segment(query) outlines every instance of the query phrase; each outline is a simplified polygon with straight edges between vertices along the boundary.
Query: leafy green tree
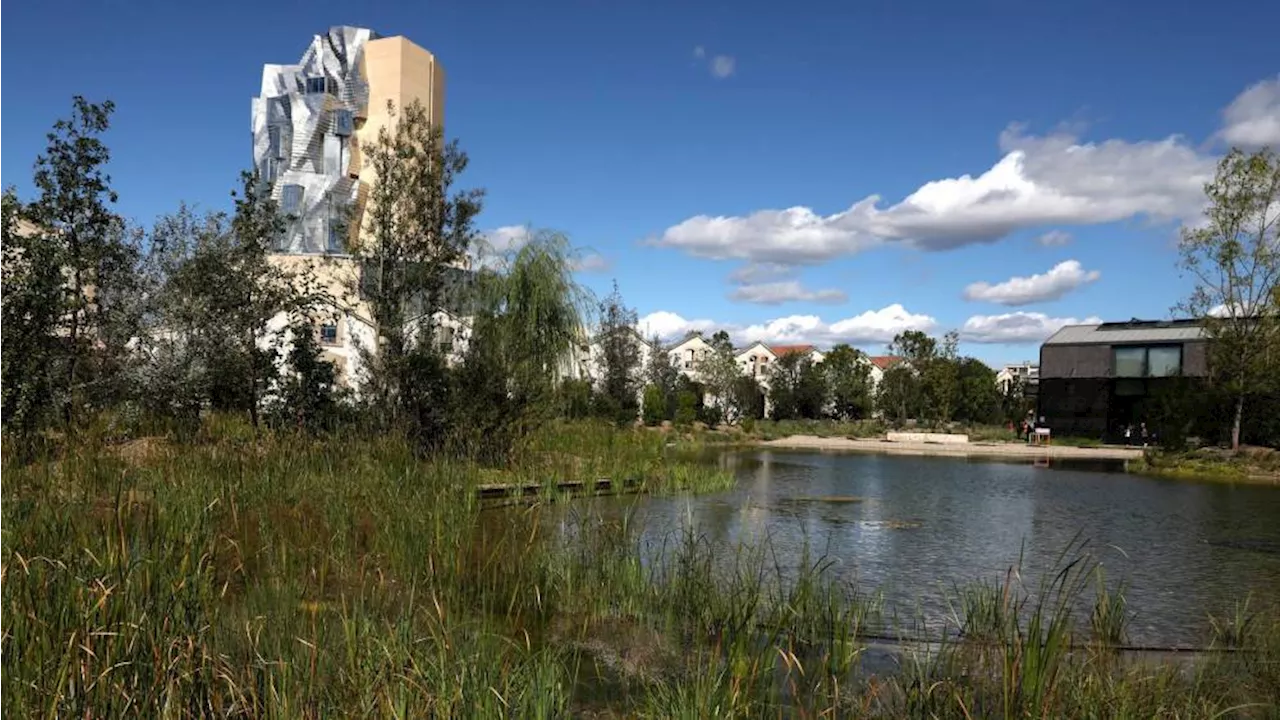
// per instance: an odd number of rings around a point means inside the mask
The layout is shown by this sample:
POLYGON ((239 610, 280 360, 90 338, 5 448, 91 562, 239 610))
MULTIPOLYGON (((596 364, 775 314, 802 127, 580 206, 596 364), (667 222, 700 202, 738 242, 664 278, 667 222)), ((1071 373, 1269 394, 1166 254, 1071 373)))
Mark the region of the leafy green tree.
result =
POLYGON ((917 365, 932 359, 938 355, 938 345, 935 339, 920 331, 908 330, 895 336, 888 349, 890 355, 895 355, 901 357, 909 363, 917 365))
POLYGON ((377 347, 362 349, 367 370, 362 393, 391 425, 402 417, 418 415, 418 410, 404 402, 411 385, 422 382, 414 370, 443 364, 409 358, 411 352, 434 352, 433 343, 415 343, 415 337, 433 337, 432 314, 442 307, 452 274, 478 235, 473 222, 483 206, 481 190, 459 190, 455 187, 469 160, 456 141, 445 142, 441 128, 432 124, 424 107, 416 101, 399 112, 389 101, 387 111, 392 121, 379 131, 378 139, 364 151, 365 163, 378 178, 371 186, 358 237, 349 248, 358 273, 350 290, 368 303, 377 347))
POLYGON ((742 414, 742 408, 737 404, 733 389, 742 373, 734 354, 733 347, 726 332, 720 331, 715 334, 710 342, 711 350, 698 366, 699 373, 704 383, 706 392, 723 420, 731 424, 736 423, 742 414))
POLYGON ((39 196, 26 208, 38 241, 50 249, 41 253, 63 273, 63 296, 59 316, 59 350, 48 368, 59 377, 50 385, 56 392, 64 422, 71 428, 97 379, 93 367, 102 350, 108 313, 103 304, 113 296, 113 284, 133 267, 134 256, 123 240, 122 221, 109 207, 117 199, 106 170, 112 154, 100 136, 110 127, 110 118, 115 106, 108 101, 96 104, 76 95, 72 105, 72 117, 58 120, 47 137, 49 144, 36 161, 35 185, 39 196))
POLYGON ((271 252, 285 231, 285 221, 267 187, 254 173, 242 173, 242 189, 235 195, 235 212, 228 223, 220 214, 201 220, 177 219, 172 227, 194 232, 196 236, 181 239, 180 246, 166 249, 170 271, 162 291, 160 340, 171 339, 176 331, 186 335, 178 340, 186 350, 201 359, 203 388, 209 405, 218 409, 247 412, 255 428, 259 423, 264 390, 275 380, 282 353, 282 341, 271 325, 279 316, 309 316, 332 300, 316 286, 314 278, 308 271, 294 272, 272 261, 271 252))
POLYGON ((1181 267, 1196 283, 1190 295, 1178 309, 1202 320, 1210 339, 1210 360, 1214 381, 1232 396, 1231 447, 1239 448, 1247 396, 1270 389, 1280 375, 1280 286, 1280 159, 1268 148, 1249 155, 1234 149, 1220 161, 1215 178, 1204 186, 1208 204, 1202 226, 1184 228, 1179 246, 1181 267))
POLYGON ((932 421, 939 424, 944 424, 954 419, 958 401, 960 388, 959 363, 957 356, 958 336, 954 331, 944 335, 941 343, 935 343, 935 352, 933 356, 920 362, 919 367, 925 412, 932 421))
POLYGON ((996 372, 980 361, 971 357, 964 357, 956 361, 957 391, 955 412, 952 418, 958 421, 970 423, 997 423, 1002 417, 1002 397, 996 382, 996 372))
POLYGON ((6 428, 27 432, 35 430, 46 421, 60 376, 55 379, 54 368, 63 348, 56 331, 62 316, 62 296, 64 281, 58 262, 56 245, 42 236, 33 236, 24 224, 23 207, 11 188, 3 194, 3 262, 2 325, 5 339, 0 348, 3 359, 3 417, 6 428))
POLYGON ((756 378, 740 375, 733 383, 730 394, 735 412, 737 422, 762 419, 765 413, 765 397, 762 389, 756 378))
POLYGON ((309 317, 302 316, 294 319, 289 328, 290 342, 286 366, 277 381, 270 413, 277 424, 313 433, 332 429, 340 416, 339 396, 341 392, 337 382, 336 370, 333 364, 324 358, 316 336, 316 327, 309 317))
POLYGON ((621 424, 634 422, 639 412, 638 397, 641 380, 641 351, 639 337, 635 328, 638 321, 636 311, 626 306, 615 282, 612 293, 600 304, 600 329, 596 338, 600 349, 600 370, 599 393, 609 400, 606 414, 608 418, 621 424))
POLYGON ((878 387, 877 405, 884 416, 900 425, 912 418, 917 418, 921 414, 922 396, 920 378, 914 369, 906 363, 899 363, 885 370, 878 387))
POLYGON ((903 357, 907 367, 915 377, 915 390, 910 392, 906 386, 907 379, 904 373, 899 373, 895 381, 903 386, 891 390, 891 396, 899 412, 906 411, 901 402, 914 399, 920 403, 912 415, 939 424, 951 421, 955 412, 959 387, 957 360, 958 336, 955 332, 946 333, 941 342, 920 331, 906 331, 896 336, 889 348, 891 354, 903 357))
POLYGON ((864 353, 846 344, 840 344, 834 347, 826 355, 821 366, 829 388, 833 413, 836 418, 846 420, 868 418, 874 406, 873 387, 870 374, 871 366, 864 353))
POLYGON ((772 419, 779 420, 800 418, 815 419, 820 417, 826 402, 826 381, 821 366, 814 364, 806 353, 785 353, 774 363, 770 372, 770 385, 769 396, 772 419))
POLYGON ((730 337, 727 331, 719 330, 714 333, 708 343, 714 350, 725 353, 731 356, 734 354, 734 348, 730 337))

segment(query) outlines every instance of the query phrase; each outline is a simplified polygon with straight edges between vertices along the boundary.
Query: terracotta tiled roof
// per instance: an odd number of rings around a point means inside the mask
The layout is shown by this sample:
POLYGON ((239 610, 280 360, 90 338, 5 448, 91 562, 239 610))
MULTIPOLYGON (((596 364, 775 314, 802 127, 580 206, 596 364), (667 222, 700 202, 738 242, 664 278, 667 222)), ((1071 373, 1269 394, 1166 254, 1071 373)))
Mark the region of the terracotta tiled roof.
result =
POLYGON ((795 353, 805 354, 814 350, 815 346, 808 344, 801 344, 797 345, 773 345, 769 346, 770 350, 778 357, 795 353))
POLYGON ((883 371, 902 361, 903 358, 896 356, 870 356, 869 358, 870 362, 883 371))

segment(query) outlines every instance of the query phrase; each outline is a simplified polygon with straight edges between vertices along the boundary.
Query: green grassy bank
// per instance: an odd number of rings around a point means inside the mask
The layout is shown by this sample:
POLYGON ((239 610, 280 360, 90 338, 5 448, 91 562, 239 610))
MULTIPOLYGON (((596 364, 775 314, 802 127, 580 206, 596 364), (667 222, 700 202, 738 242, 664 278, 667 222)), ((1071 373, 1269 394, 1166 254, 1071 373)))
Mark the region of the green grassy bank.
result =
POLYGON ((398 440, 255 436, 232 427, 211 428, 182 445, 155 438, 116 445, 91 442, 23 464, 7 459, 3 470, 3 712, 14 717, 690 717, 1207 717, 1219 714, 1276 718, 1280 689, 1280 615, 1260 605, 1224 616, 1205 640, 1244 651, 1217 653, 1190 669, 1130 661, 1105 647, 1123 640, 1127 614, 1122 595, 1094 590, 1095 573, 1084 556, 1064 557, 1064 572, 1047 587, 977 585, 956 590, 950 639, 938 647, 905 654, 901 671, 873 676, 853 672, 866 648, 862 630, 902 625, 872 597, 829 572, 830 563, 816 556, 799 569, 777 567, 767 538, 753 547, 719 547, 690 530, 670 538, 656 559, 641 554, 635 520, 605 520, 579 505, 547 524, 548 506, 483 511, 473 489, 484 481, 643 476, 650 492, 714 491, 732 482, 727 472, 684 458, 693 451, 656 433, 617 431, 593 424, 548 427, 509 468, 485 468, 459 460, 418 458, 398 440), (1093 616, 1081 619, 1066 609, 1083 596, 1093 602, 1093 616))

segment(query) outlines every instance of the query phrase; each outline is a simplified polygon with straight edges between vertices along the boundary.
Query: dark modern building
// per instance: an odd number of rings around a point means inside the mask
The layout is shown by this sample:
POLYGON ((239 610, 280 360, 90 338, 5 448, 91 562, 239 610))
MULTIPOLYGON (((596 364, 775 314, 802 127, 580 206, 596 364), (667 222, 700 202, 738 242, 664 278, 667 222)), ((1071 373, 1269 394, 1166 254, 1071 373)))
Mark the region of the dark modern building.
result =
POLYGON ((1125 426, 1152 422, 1162 394, 1185 392, 1188 378, 1203 378, 1207 373, 1206 338, 1202 326, 1195 320, 1135 321, 1066 326, 1045 341, 1040 354, 1038 413, 1055 435, 1094 437, 1115 441, 1122 439, 1125 426))

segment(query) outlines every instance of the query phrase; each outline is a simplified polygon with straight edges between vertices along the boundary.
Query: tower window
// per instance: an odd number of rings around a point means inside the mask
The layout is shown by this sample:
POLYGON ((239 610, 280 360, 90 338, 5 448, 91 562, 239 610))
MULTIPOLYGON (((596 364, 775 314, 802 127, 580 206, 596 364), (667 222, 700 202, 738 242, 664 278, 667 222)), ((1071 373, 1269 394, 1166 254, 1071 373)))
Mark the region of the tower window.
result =
POLYGON ((303 197, 303 186, 294 184, 284 185, 282 191, 281 209, 286 213, 292 214, 296 214, 299 210, 301 206, 303 197))
POLYGON ((306 77, 305 86, 305 90, 307 94, 318 94, 325 93, 328 88, 327 78, 323 76, 306 77))
POLYGON ((347 109, 338 109, 333 112, 333 134, 341 136, 349 136, 353 131, 353 116, 351 111, 347 109))

